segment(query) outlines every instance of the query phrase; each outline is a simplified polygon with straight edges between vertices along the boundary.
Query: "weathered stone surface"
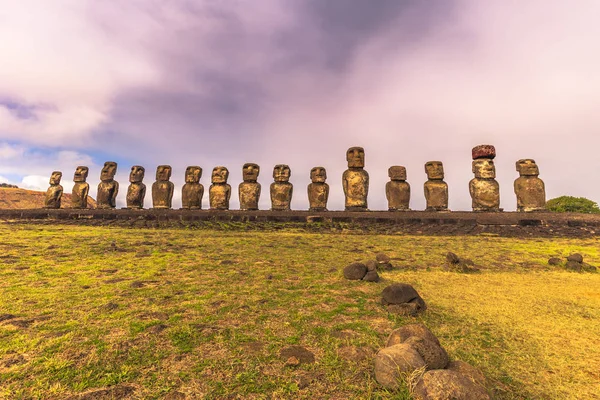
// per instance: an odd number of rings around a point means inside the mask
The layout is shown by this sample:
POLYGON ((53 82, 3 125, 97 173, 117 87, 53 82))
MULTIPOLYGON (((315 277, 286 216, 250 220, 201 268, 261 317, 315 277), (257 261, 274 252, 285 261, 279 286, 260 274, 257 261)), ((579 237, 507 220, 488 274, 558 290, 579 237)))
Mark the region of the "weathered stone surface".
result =
POLYGON ((199 183, 202 173, 202 168, 198 166, 187 166, 185 174, 185 183, 182 188, 182 209, 202 209, 202 200, 204 192, 204 186, 199 183))
POLYGON ((426 201, 426 211, 448 211, 448 185, 443 181, 444 175, 443 165, 441 161, 428 161, 425 165, 425 169, 428 179, 424 185, 424 190, 426 201))
POLYGON ((394 330, 390 335, 387 340, 386 346, 391 346, 402 343, 411 337, 417 337, 425 339, 430 341, 438 345, 440 344, 437 338, 425 325, 421 324, 408 324, 394 330))
POLYGON ((492 159, 477 159, 472 162, 472 170, 476 177, 469 182, 469 190, 472 200, 472 205, 473 211, 480 211, 493 212, 500 211, 500 198, 499 185, 495 178, 495 167, 492 159))
POLYGON ((387 305, 387 311, 392 314, 395 314, 405 316, 416 316, 421 310, 418 303, 404 303, 402 304, 391 304, 387 305))
POLYGON ((345 196, 345 207, 346 211, 363 211, 368 209, 368 205, 367 201, 369 185, 369 174, 364 170, 365 160, 365 155, 363 147, 352 147, 347 150, 346 157, 348 164, 348 168, 343 174, 342 179, 343 189, 345 196))
POLYGON ((380 278, 376 270, 370 270, 372 271, 367 271, 365 275, 362 279, 365 281, 370 282, 379 282, 380 278))
POLYGON ((568 270, 576 271, 577 272, 581 272, 583 268, 583 267, 582 263, 574 261, 567 261, 565 268, 568 270))
POLYGON ((130 209, 142 209, 144 205, 144 201, 146 190, 146 185, 142 183, 143 179, 145 175, 145 168, 141 166, 132 166, 129 177, 130 184, 127 191, 126 198, 126 207, 130 209))
POLYGON ((96 203, 97 201, 97 208, 104 209, 116 208, 116 199, 119 188, 119 183, 113 179, 117 171, 117 162, 106 161, 101 171, 100 182, 98 186, 96 203))
POLYGON ((573 261, 578 263, 582 263, 583 261, 583 257, 582 255, 578 253, 573 253, 575 254, 572 254, 567 257, 567 261, 573 261))
POLYGON ((89 185, 86 181, 89 172, 89 168, 86 166, 78 166, 75 171, 73 180, 75 183, 72 190, 71 207, 77 209, 86 209, 88 204, 87 200, 89 192, 89 185))
POLYGON ((152 186, 152 196, 153 208, 160 209, 168 209, 172 208, 172 199, 174 192, 174 184, 170 180, 172 169, 170 165, 158 165, 156 172, 156 180, 152 186))
POLYGON ((288 165, 281 164, 274 167, 273 174, 274 181, 270 186, 271 205, 271 210, 278 211, 291 211, 291 203, 293 192, 293 186, 289 181, 291 175, 291 171, 288 165))
POLYGON ((411 285, 402 283, 397 283, 388 286, 382 290, 382 302, 384 305, 393 304, 400 304, 407 303, 415 299, 420 298, 418 293, 411 285))
POLYGON ((386 183, 386 196, 388 203, 388 211, 404 211, 409 210, 410 196, 410 186, 406 181, 406 168, 402 166, 393 166, 388 169, 388 176, 390 177, 390 181, 386 183))
POLYGON ((489 400, 490 397, 485 388, 478 384, 473 382, 467 377, 458 372, 451 370, 438 369, 436 370, 427 371, 421 378, 416 385, 413 393, 415 400, 489 400))
POLYGON ((218 166, 213 169, 211 179, 212 184, 209 189, 209 197, 210 209, 215 210, 228 210, 231 193, 231 187, 227 182, 229 173, 227 168, 223 166, 218 166))
POLYGON ((496 156, 496 151, 494 146, 492 145, 479 145, 472 148, 472 158, 473 160, 482 159, 491 159, 493 160, 496 156))
POLYGON ((343 273, 345 278, 351 280, 360 280, 364 278, 367 273, 367 268, 365 264, 361 263, 354 263, 347 265, 344 269, 343 273))
POLYGON ((325 167, 315 167, 311 169, 310 175, 311 181, 307 188, 309 203, 309 211, 327 211, 327 205, 329 193, 329 186, 326 182, 327 177, 325 167))
POLYGON ((516 169, 521 176, 514 181, 514 189, 517 199, 517 211, 524 212, 542 211, 545 210, 546 199, 544 182, 538 177, 539 173, 538 167, 534 160, 530 159, 522 159, 516 162, 516 169))
POLYGON ((53 171, 49 181, 50 186, 47 190, 45 198, 44 208, 53 209, 59 209, 61 206, 61 200, 63 192, 63 188, 60 183, 62 176, 62 172, 58 171, 53 171))
POLYGON ((559 258, 557 257, 553 257, 548 260, 548 264, 553 266, 560 265, 562 262, 563 261, 559 258))
POLYGON ((375 377, 379 384, 389 389, 397 389, 405 376, 410 374, 414 371, 421 368, 425 368, 425 362, 414 348, 407 344, 402 343, 381 349, 376 355, 375 360, 375 377))
POLYGON ((446 259, 449 264, 459 264, 461 261, 459 257, 454 253, 450 252, 449 251, 446 255, 446 259))
POLYGON ((365 266, 366 265, 368 271, 376 271, 378 266, 378 265, 377 261, 371 260, 369 260, 365 262, 365 266))
POLYGON ((240 207, 241 210, 258 210, 258 206, 261 192, 261 186, 257 181, 260 171, 259 165, 254 163, 245 163, 242 169, 243 181, 238 188, 240 207))
POLYGON ((447 364, 446 369, 457 372, 463 375, 468 378, 473 382, 482 386, 485 387, 486 383, 486 378, 480 370, 463 361, 457 360, 455 361, 451 361, 447 364))
POLYGON ((428 370, 445 368, 449 361, 448 355, 444 348, 439 343, 417 336, 411 336, 403 342, 410 345, 417 351, 424 361, 428 370))

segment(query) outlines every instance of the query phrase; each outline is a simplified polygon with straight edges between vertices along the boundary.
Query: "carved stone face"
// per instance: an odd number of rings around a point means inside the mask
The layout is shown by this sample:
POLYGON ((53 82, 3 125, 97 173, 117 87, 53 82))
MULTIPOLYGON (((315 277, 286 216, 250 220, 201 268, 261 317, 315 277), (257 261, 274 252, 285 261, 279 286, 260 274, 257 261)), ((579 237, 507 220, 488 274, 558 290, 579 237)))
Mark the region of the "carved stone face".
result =
POLYGON ((273 177, 275 182, 288 182, 291 175, 291 171, 288 165, 276 165, 274 168, 273 173, 273 177))
POLYGON ((78 166, 76 169, 74 176, 74 182, 86 182, 87 176, 88 176, 89 168, 86 166, 78 166))
POLYGON ((490 159, 477 159, 472 162, 472 170, 476 178, 485 179, 492 179, 496 177, 494 162, 490 159))
POLYGON ((406 172, 406 168, 402 166, 393 166, 388 169, 388 175, 392 181, 405 181, 407 177, 406 172))
POLYGON ((326 171, 324 167, 315 167, 311 169, 310 176, 312 183, 325 183, 327 176, 326 171))
POLYGON ((539 176, 539 169, 537 165, 533 159, 522 159, 516 162, 516 170, 519 172, 520 176, 539 176))
POLYGON ((58 171, 57 171, 52 172, 52 173, 49 181, 50 185, 59 185, 62 177, 62 172, 58 171))
POLYGON ((132 183, 138 183, 142 182, 145 174, 145 168, 141 166, 132 166, 131 169, 129 177, 129 181, 132 183))
POLYGON ((167 165, 160 165, 157 167, 156 174, 156 180, 159 181, 169 181, 171 174, 172 170, 171 166, 167 165))
POLYGON ((346 156, 348 164, 348 168, 364 168, 365 156, 363 147, 352 147, 347 150, 346 156))
POLYGON ((425 171, 427 175, 428 179, 435 180, 442 180, 444 177, 444 173, 443 166, 442 162, 438 161, 430 161, 425 164, 425 171))
POLYGON ((202 168, 198 166, 189 166, 186 168, 185 177, 185 182, 188 183, 199 183, 200 179, 202 175, 202 168))
POLYGON ((257 164, 253 163, 247 163, 243 165, 243 178, 244 182, 256 182, 259 175, 260 169, 260 168, 257 164))
POLYGON ((117 170, 117 164, 118 163, 109 161, 104 163, 104 167, 101 171, 101 175, 100 177, 101 181, 109 181, 113 180, 117 170))
POLYGON ((227 183, 228 175, 229 173, 227 168, 222 166, 218 166, 213 169, 212 174, 211 181, 214 185, 215 184, 227 183))

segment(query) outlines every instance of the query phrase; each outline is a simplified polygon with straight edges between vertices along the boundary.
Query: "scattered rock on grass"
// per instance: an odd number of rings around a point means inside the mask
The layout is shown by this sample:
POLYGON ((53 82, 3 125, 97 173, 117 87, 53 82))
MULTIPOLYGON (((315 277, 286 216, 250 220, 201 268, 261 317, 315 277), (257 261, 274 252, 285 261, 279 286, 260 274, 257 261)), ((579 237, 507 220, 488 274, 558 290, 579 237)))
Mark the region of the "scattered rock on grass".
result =
POLYGON ((439 345, 439 341, 435 335, 423 324, 408 324, 394 330, 389 336, 387 341, 386 346, 391 346, 397 344, 402 343, 411 337, 419 337, 433 342, 439 345))
POLYGON ((559 258, 557 257, 553 257, 548 260, 548 264, 552 266, 556 266, 561 264, 562 262, 563 261, 559 258))
POLYGON ((490 396, 485 388, 469 379, 468 377, 458 372, 451 370, 438 369, 426 372, 417 383, 414 389, 414 398, 418 400, 489 400, 490 396))
POLYGON ((412 336, 407 339, 404 343, 411 345, 419 354, 423 359, 428 370, 438 369, 442 369, 446 367, 449 361, 448 355, 444 348, 439 345, 439 343, 420 337, 412 336))
POLYGON ((389 270, 393 269, 393 264, 392 266, 390 257, 383 253, 378 253, 376 256, 376 260, 378 267, 379 270, 389 270))
POLYGON ((455 253, 449 252, 446 255, 446 262, 444 266, 445 270, 466 273, 471 273, 478 272, 481 270, 475 266, 473 261, 469 259, 463 258, 458 257, 455 253))
POLYGON ((389 389, 394 389, 398 388, 400 380, 418 369, 425 368, 425 362, 416 350, 409 344, 402 343, 381 349, 377 354, 375 358, 375 376, 377 381, 383 386, 389 389))
POLYGON ((388 308, 388 312, 404 315, 415 315, 426 310, 426 304, 417 292, 411 285, 402 283, 398 283, 387 286, 382 292, 382 304, 388 308))
POLYGON ((350 264, 344 268, 344 278, 351 280, 361 280, 365 276, 367 272, 367 268, 365 264, 359 262, 350 264))
POLYGON ((567 257, 567 261, 573 261, 579 263, 583 263, 583 257, 582 255, 578 253, 573 253, 575 254, 572 254, 567 257))

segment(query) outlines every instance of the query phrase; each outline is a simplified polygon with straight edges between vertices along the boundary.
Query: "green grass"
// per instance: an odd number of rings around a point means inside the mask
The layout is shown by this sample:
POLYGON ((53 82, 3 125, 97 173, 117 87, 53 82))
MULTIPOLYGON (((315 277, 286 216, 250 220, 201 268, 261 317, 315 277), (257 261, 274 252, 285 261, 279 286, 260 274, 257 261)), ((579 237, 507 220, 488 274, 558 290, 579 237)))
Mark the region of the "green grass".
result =
POLYGON ((489 388, 496 399, 534 399, 597 398, 600 367, 600 274, 577 274, 546 265, 548 258, 580 252, 591 265, 600 265, 598 239, 511 239, 486 236, 446 237, 363 235, 306 233, 288 229, 268 232, 172 229, 138 229, 0 224, 0 313, 16 316, 0 322, 0 399, 59 398, 100 388, 131 386, 136 398, 158 399, 176 391, 192 398, 330 398, 409 399, 408 389, 393 393, 380 388, 373 377, 373 357, 393 328, 416 320, 425 323, 440 339, 452 358, 464 360, 480 368, 489 379, 489 388), (381 289, 393 281, 413 284, 430 306, 424 315, 416 319, 389 315, 379 303, 381 289), (386 252, 399 269, 381 273, 384 283, 347 282, 340 271, 348 263, 373 258, 377 252, 386 252), (483 270, 477 274, 451 273, 442 269, 447 250, 471 259, 483 270), (316 363, 288 367, 278 353, 289 345, 302 345, 315 355, 316 363), (348 360, 346 349, 356 349, 365 356, 348 360))

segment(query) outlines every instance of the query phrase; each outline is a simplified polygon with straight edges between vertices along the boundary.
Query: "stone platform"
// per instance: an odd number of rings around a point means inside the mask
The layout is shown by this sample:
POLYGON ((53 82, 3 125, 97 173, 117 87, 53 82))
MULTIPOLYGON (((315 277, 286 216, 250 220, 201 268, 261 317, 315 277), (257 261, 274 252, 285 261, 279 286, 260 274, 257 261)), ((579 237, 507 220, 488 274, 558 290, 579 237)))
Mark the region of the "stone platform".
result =
POLYGON ((344 230, 369 233, 398 234, 440 234, 445 235, 488 234, 504 236, 536 236, 547 237, 552 236, 587 237, 600 235, 600 215, 569 213, 536 212, 532 213, 510 212, 487 213, 471 212, 437 212, 415 211, 398 212, 378 211, 355 212, 337 211, 317 212, 299 211, 183 210, 165 210, 89 209, 85 210, 63 209, 52 210, 44 209, 13 210, 0 210, 0 221, 17 223, 54 224, 67 224, 101 226, 144 227, 217 227, 229 224, 228 228, 242 228, 246 230, 260 230, 273 228, 279 226, 290 226, 315 231, 335 231, 344 230))

